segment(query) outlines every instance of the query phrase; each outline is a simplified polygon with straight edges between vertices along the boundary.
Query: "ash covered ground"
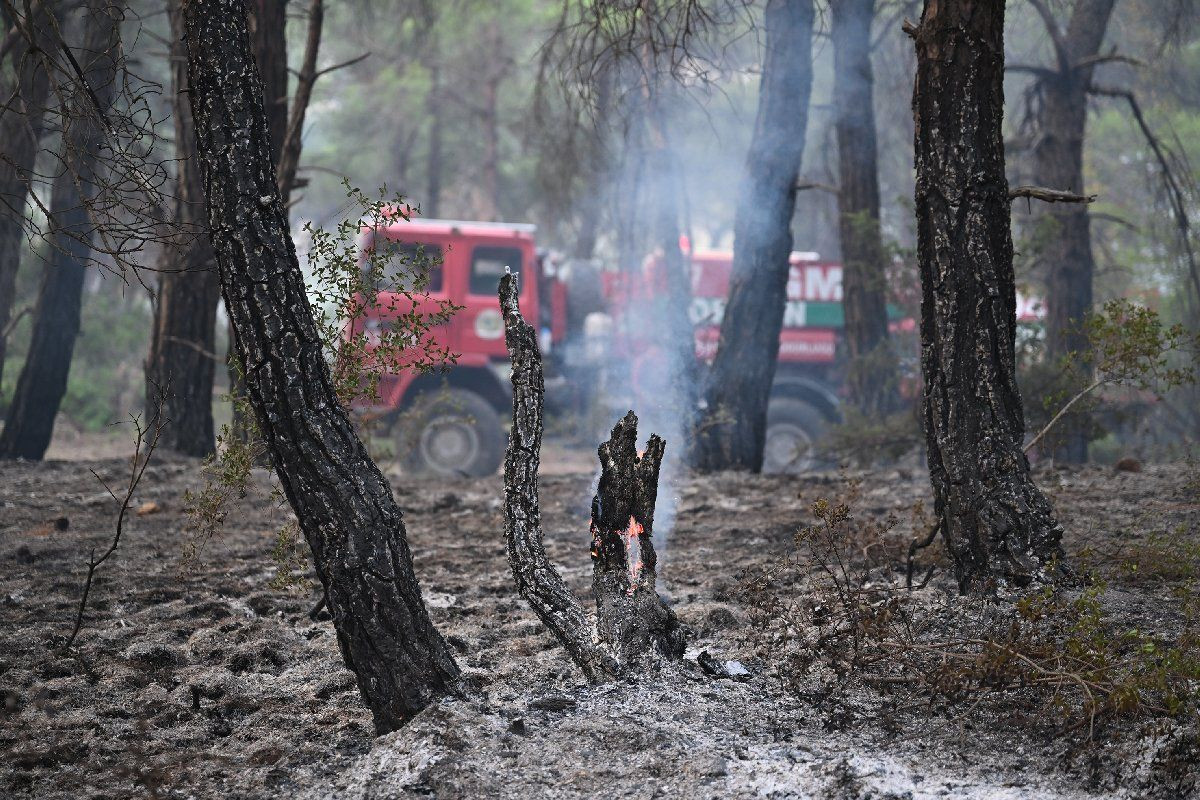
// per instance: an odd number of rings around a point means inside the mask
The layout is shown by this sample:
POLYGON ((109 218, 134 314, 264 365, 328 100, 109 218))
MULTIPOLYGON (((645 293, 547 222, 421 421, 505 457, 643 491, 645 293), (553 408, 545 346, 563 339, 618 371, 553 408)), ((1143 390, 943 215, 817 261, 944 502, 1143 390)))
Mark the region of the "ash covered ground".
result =
MULTIPOLYGON (((468 695, 435 704, 401 731, 376 739, 350 674, 339 660, 330 621, 308 619, 317 591, 273 590, 275 532, 291 515, 272 498, 264 475, 195 562, 188 562, 184 490, 203 484, 199 462, 155 457, 134 502, 158 510, 131 518, 120 550, 98 573, 84 630, 70 655, 59 654, 78 601, 88 551, 110 538, 116 505, 90 472, 119 484, 128 468, 124 460, 0 464, 0 797, 275 797, 984 798, 1184 797, 1196 794, 1197 737, 1191 722, 1159 719, 1108 722, 1093 735, 1063 733, 1039 711, 1001 695, 952 705, 878 687, 850 686, 835 694, 788 678, 754 627, 742 586, 787 553, 814 500, 844 496, 851 476, 861 480, 852 511, 860 519, 899 519, 887 535, 902 547, 912 536, 914 504, 929 497, 921 470, 783 477, 725 475, 686 478, 677 489, 679 518, 661 557, 662 583, 693 640, 683 664, 616 685, 589 686, 515 593, 505 559, 499 476, 475 480, 394 479, 427 604, 468 677, 468 695), (743 674, 713 678, 699 666, 701 652, 743 674)), ((1193 470, 1180 464, 1119 473, 1107 468, 1038 472, 1066 525, 1068 553, 1114 552, 1167 526, 1195 539, 1200 512, 1193 470)), ((542 479, 543 512, 548 552, 585 603, 590 580, 586 515, 591 477, 585 455, 542 479)), ((1143 580, 1110 586, 1105 599, 1133 622, 1172 636, 1171 596, 1163 583, 1143 580)), ((988 613, 979 603, 958 598, 943 569, 918 593, 923 603, 965 617, 988 613)))

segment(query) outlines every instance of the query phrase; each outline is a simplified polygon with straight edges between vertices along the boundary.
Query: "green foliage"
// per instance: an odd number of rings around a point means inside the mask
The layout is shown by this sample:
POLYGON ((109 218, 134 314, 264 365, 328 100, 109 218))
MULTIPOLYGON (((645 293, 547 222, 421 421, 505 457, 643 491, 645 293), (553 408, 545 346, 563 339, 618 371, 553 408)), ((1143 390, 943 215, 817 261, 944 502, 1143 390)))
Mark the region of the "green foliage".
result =
POLYGON ((1197 376, 1195 357, 1200 350, 1200 333, 1188 331, 1182 324, 1166 325, 1155 310, 1121 299, 1106 302, 1102 313, 1090 315, 1083 327, 1090 345, 1092 368, 1097 380, 1134 386, 1140 389, 1159 392, 1195 381, 1197 376), (1186 362, 1181 363, 1175 356, 1186 355, 1186 362))
POLYGON ((1058 423, 1087 427, 1094 439, 1106 432, 1093 417, 1099 405, 1089 395, 1105 386, 1123 386, 1160 396, 1168 391, 1195 383, 1197 379, 1196 355, 1200 350, 1200 332, 1190 331, 1181 323, 1165 324, 1156 310, 1120 298, 1106 302, 1102 312, 1089 315, 1081 328, 1088 342, 1087 351, 1070 353, 1061 363, 1037 362, 1023 371, 1024 386, 1033 397, 1040 397, 1048 419, 1030 446, 1042 439, 1058 423))
POLYGON ((419 249, 414 253, 382 235, 386 227, 411 218, 413 210, 400 195, 389 197, 383 188, 374 200, 344 180, 349 206, 361 213, 358 217, 345 219, 329 232, 308 222, 303 229, 309 239, 308 260, 310 280, 308 289, 316 308, 317 324, 336 393, 346 407, 379 402, 379 377, 411 371, 422 373, 451 366, 457 357, 430 337, 435 326, 446 324, 459 307, 447 300, 432 300, 428 294, 431 271, 441 266, 419 249), (364 251, 359 237, 370 236, 373 245, 364 251))
MULTIPOLYGON (((384 227, 409 218, 412 211, 401 196, 389 196, 383 188, 374 199, 345 182, 348 206, 356 212, 329 230, 308 223, 304 229, 309 239, 307 288, 314 305, 318 331, 337 397, 349 409, 378 402, 380 377, 405 371, 423 372, 451 365, 456 357, 430 337, 434 327, 446 323, 457 309, 451 302, 432 299, 428 293, 431 270, 439 266, 419 251, 415 254, 377 236, 384 227), (372 236, 375 245, 364 250, 363 234, 372 236)), ((184 551, 184 564, 199 557, 206 543, 223 527, 230 513, 247 495, 254 467, 266 463, 266 451, 253 409, 245 397, 233 394, 227 398, 247 428, 242 436, 229 423, 222 426, 217 438, 217 453, 205 462, 206 486, 184 496, 189 516, 189 539, 184 551)), ((276 566, 275 588, 305 588, 305 551, 296 521, 291 520, 278 529, 273 556, 276 566)), ((272 495, 283 508, 281 490, 276 486, 272 495)))

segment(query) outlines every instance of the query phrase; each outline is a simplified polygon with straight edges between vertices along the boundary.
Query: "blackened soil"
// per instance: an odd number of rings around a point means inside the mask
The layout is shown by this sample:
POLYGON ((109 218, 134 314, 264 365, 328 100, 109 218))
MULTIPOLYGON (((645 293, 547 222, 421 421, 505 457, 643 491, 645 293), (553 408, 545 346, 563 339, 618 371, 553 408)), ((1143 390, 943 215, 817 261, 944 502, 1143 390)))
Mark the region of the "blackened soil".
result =
MULTIPOLYGON (((98 574, 83 631, 73 649, 60 652, 73 618, 90 549, 107 545, 117 506, 90 471, 115 487, 128 469, 120 460, 0 464, 0 796, 9 797, 632 797, 1184 797, 1196 791, 1196 733, 1185 721, 1137 721, 1110 726, 1090 742, 1031 723, 1027 710, 904 702, 866 687, 844 693, 835 704, 796 690, 750 630, 742 586, 746 575, 770 567, 787 551, 813 500, 845 495, 848 476, 691 478, 675 489, 680 515, 661 557, 664 587, 694 639, 683 666, 631 682, 590 688, 512 589, 503 543, 500 479, 437 481, 394 478, 426 600, 477 689, 470 697, 437 703, 402 731, 376 740, 349 673, 340 663, 329 621, 308 618, 316 591, 274 589, 276 531, 291 515, 272 498, 264 475, 230 515, 226 527, 189 562, 184 492, 202 485, 198 462, 156 458, 135 498, 121 547, 98 574), (710 677, 696 663, 702 651, 719 663, 735 661, 749 673, 736 679, 710 677)), ((1130 474, 1100 469, 1039 473, 1068 529, 1068 550, 1116 557, 1155 532, 1170 530, 1194 542, 1200 510, 1186 466, 1161 466, 1130 474)), ((542 493, 548 550, 582 600, 590 582, 586 517, 590 474, 546 477, 542 493)), ((929 493, 922 474, 892 470, 862 474, 853 511, 864 520, 897 516, 892 544, 912 538, 912 507, 929 493)), ((1109 590, 1121 614, 1171 635, 1170 593, 1164 581, 1132 580, 1109 590)), ((943 571, 921 593, 932 604, 959 604, 943 571)))

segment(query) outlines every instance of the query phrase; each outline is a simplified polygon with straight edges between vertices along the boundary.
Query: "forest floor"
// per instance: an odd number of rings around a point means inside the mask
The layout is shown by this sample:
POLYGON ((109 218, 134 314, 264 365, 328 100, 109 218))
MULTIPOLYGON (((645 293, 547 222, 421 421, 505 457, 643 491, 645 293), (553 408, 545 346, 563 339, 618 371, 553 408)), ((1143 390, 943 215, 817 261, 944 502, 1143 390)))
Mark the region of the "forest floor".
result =
MULTIPOLYGON (((871 679, 838 668, 838 653, 819 634, 820 565, 796 557, 793 534, 813 521, 813 501, 848 502, 854 533, 848 555, 869 587, 904 587, 903 556, 930 494, 919 469, 786 477, 727 475, 692 477, 664 490, 678 497, 678 520, 660 555, 662 586, 693 637, 684 663, 627 682, 590 687, 513 590, 503 542, 500 476, 471 480, 394 479, 426 601, 468 677, 468 694, 434 704, 401 731, 376 739, 349 672, 341 665, 330 621, 308 619, 316 590, 274 589, 276 531, 288 518, 261 474, 219 533, 190 558, 184 492, 204 482, 198 461, 155 457, 142 483, 120 548, 98 573, 84 628, 69 655, 60 652, 77 604, 88 552, 110 538, 117 505, 92 474, 119 485, 128 465, 120 459, 0 464, 0 797, 210 797, 981 798, 1188 797, 1196 792, 1200 746, 1194 709, 1175 717, 1124 707, 1091 720, 1076 691, 1059 681, 1052 696, 1037 688, 1045 682, 962 679, 953 691, 936 692, 895 635, 864 643, 871 679), (772 570, 769 586, 753 580, 772 570)), ((1200 504, 1195 467, 1181 464, 1118 473, 1109 468, 1037 471, 1065 526, 1068 558, 1089 562, 1106 577, 1103 586, 1069 595, 1098 601, 1108 627, 1135 627, 1165 648, 1192 628, 1179 610, 1178 589, 1194 591, 1196 576, 1177 554, 1200 552, 1200 504)), ((543 518, 549 554, 583 600, 590 584, 587 456, 573 455, 542 479, 543 518)), ((972 637, 1014 606, 959 598, 944 563, 924 587, 906 595, 895 616, 944 637, 972 637)), ((940 562, 937 545, 917 556, 923 565, 940 562)))

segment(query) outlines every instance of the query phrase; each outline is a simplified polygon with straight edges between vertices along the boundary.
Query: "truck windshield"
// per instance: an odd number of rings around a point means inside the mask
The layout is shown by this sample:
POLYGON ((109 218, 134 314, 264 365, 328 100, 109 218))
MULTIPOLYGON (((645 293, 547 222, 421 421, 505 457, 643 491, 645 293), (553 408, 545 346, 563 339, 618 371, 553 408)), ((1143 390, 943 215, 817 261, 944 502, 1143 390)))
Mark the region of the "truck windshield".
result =
POLYGON ((382 273, 376 287, 377 291, 414 291, 416 276, 428 274, 428 284, 421 290, 429 292, 439 292, 442 288, 442 271, 443 251, 439 245, 388 241, 383 243, 376 257, 381 263, 382 273))
POLYGON ((519 273, 522 268, 522 254, 519 248, 496 246, 478 246, 473 249, 469 285, 469 293, 479 295, 494 296, 498 290, 499 278, 504 274, 506 266, 512 273, 519 273))

